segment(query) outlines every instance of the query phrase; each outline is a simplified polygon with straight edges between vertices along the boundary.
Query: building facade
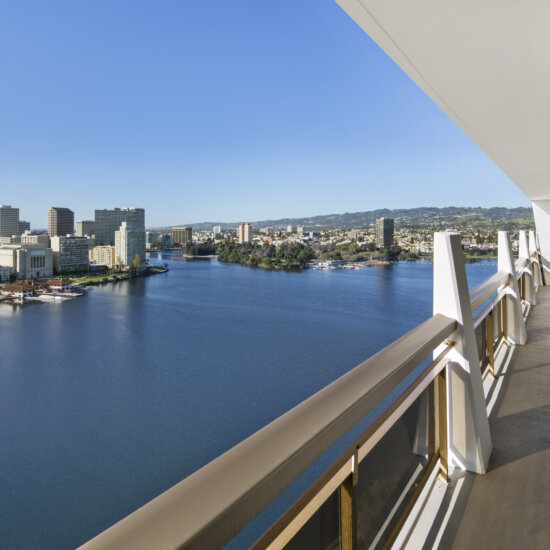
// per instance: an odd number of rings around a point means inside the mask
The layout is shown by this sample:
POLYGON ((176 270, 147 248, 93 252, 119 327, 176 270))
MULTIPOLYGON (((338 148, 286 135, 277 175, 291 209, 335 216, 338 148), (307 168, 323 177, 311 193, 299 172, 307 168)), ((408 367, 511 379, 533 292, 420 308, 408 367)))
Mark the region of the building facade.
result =
POLYGON ((192 243, 192 227, 172 227, 172 235, 174 244, 179 245, 187 245, 192 243))
POLYGON ((5 282, 9 281, 12 273, 12 268, 7 266, 0 266, 0 282, 5 282))
POLYGON ((242 223, 239 227, 237 233, 239 243, 248 243, 252 242, 252 225, 248 223, 242 223))
POLYGON ((18 225, 19 227, 17 235, 21 235, 26 231, 30 231, 30 222, 22 220, 20 220, 18 225))
POLYGON ((65 236, 70 234, 74 234, 74 214, 72 210, 62 207, 50 207, 48 214, 48 233, 50 237, 61 236, 65 236))
POLYGON ((394 220, 389 218, 382 217, 376 220, 376 246, 379 248, 389 248, 393 246, 394 240, 394 220))
POLYGON ((110 268, 116 265, 115 247, 107 245, 105 246, 97 246, 91 249, 89 253, 90 261, 95 264, 104 265, 110 268))
POLYGON ((19 234, 19 208, 13 208, 8 205, 0 205, 0 237, 9 237, 19 234))
POLYGON ((101 245, 115 245, 115 232, 118 231, 123 222, 131 223, 140 228, 145 229, 145 210, 141 208, 116 208, 110 209, 95 210, 95 230, 96 244, 101 245))
POLYGON ((95 235, 95 225, 96 227, 95 221, 91 220, 85 220, 81 221, 76 221, 76 236, 84 236, 89 235, 87 236, 95 235))
POLYGON ((52 252, 52 248, 45 248, 38 244, 25 243, 27 244, 18 244, 4 245, 0 246, 0 266, 5 267, 10 267, 13 273, 19 278, 36 278, 51 277, 53 273, 52 252))
POLYGON ((53 266, 56 273, 61 274, 71 273, 88 271, 89 265, 89 238, 72 235, 70 236, 56 236, 51 238, 51 246, 53 253, 53 266))
POLYGON ((118 265, 130 266, 136 256, 139 256, 142 266, 145 262, 146 256, 145 232, 144 228, 128 222, 122 222, 119 230, 115 232, 115 263, 118 265))
POLYGON ((20 240, 22 244, 39 244, 46 248, 50 248, 50 238, 48 234, 35 234, 28 230, 21 235, 20 240))

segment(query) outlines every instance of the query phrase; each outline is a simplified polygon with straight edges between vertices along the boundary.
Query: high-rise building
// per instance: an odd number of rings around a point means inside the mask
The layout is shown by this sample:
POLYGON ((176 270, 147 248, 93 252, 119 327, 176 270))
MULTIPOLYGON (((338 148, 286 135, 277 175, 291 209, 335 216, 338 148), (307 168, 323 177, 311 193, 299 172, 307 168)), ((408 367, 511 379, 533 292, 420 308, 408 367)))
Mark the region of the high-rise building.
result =
POLYGON ((297 234, 299 235, 303 235, 304 233, 304 226, 297 226, 297 234))
POLYGON ((13 208, 8 205, 0 205, 0 237, 10 237, 14 235, 19 235, 19 208, 13 208))
POLYGON ((139 256, 142 266, 146 258, 146 253, 145 232, 144 228, 136 224, 126 222, 122 222, 119 230, 115 232, 115 263, 127 266, 131 265, 135 257, 139 256))
POLYGON ((18 227, 19 227, 17 235, 21 235, 26 231, 30 231, 30 222, 22 220, 19 220, 19 222, 18 227))
POLYGON ((376 220, 376 246, 379 248, 389 248, 393 246, 394 234, 394 220, 389 218, 382 217, 376 220))
POLYGON ((59 236, 64 236, 74 234, 74 215, 73 211, 67 208, 59 207, 50 207, 48 214, 48 233, 50 237, 59 236))
POLYGON ((252 242, 252 225, 248 223, 241 223, 238 229, 238 237, 239 243, 248 243, 252 242))
POLYGON ((89 241, 87 237, 71 235, 69 236, 59 236, 51 237, 51 246, 53 253, 53 265, 55 270, 58 274, 62 274, 87 271, 89 267, 89 241))
POLYGON ((116 208, 110 209, 95 210, 95 229, 96 243, 99 245, 115 245, 115 232, 119 230, 120 226, 124 222, 135 225, 140 228, 145 229, 145 210, 141 208, 116 208))
POLYGON ((288 225, 287 228, 287 233, 294 233, 294 226, 290 225, 288 225))
POLYGON ((85 220, 81 221, 76 221, 76 235, 79 236, 91 235, 95 235, 95 221, 91 220, 85 220))
POLYGON ((217 225, 213 227, 213 233, 216 234, 221 234, 221 226, 219 225, 217 225))
POLYGON ((173 240, 174 244, 187 245, 192 243, 192 228, 188 227, 173 227, 172 232, 173 240))

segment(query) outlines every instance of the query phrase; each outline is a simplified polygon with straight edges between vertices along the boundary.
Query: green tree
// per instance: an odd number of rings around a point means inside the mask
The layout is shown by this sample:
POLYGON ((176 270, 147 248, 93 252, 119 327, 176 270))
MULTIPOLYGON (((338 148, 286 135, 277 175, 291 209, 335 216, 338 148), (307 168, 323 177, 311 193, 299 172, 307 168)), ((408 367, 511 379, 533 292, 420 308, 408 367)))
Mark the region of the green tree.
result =
POLYGON ((136 255, 133 259, 131 264, 130 267, 130 273, 134 274, 135 275, 140 272, 142 263, 142 261, 139 255, 136 255))

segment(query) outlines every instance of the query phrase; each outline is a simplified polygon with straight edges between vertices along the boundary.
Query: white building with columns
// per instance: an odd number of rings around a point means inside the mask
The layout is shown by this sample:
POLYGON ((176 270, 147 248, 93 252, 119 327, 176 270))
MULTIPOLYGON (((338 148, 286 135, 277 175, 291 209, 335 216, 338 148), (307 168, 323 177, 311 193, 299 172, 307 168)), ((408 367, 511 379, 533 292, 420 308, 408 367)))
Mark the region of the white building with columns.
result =
POLYGON ((39 244, 24 243, 22 244, 9 244, 0 246, 0 266, 11 268, 12 272, 16 274, 17 278, 40 278, 51 277, 53 273, 53 266, 52 249, 43 247, 39 244))

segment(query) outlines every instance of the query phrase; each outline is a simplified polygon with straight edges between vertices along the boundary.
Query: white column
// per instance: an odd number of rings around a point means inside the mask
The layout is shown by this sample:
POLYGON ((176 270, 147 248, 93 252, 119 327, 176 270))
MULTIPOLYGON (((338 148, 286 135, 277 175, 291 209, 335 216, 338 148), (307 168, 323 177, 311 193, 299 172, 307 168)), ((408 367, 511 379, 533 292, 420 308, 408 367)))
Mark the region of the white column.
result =
POLYGON ((544 272, 545 284, 550 286, 550 200, 538 200, 532 202, 533 211, 534 215, 536 228, 540 246, 540 250, 542 258, 542 267, 544 272))
POLYGON ((519 235, 519 260, 525 260, 526 264, 525 271, 526 269, 525 286, 525 300, 530 305, 536 305, 536 294, 534 284, 532 266, 529 257, 529 246, 527 234, 526 230, 520 230, 519 235))
POLYGON ((503 271, 509 274, 509 278, 508 285, 499 288, 499 292, 503 291, 506 293, 507 305, 507 322, 508 342, 512 344, 517 344, 524 345, 527 341, 527 335, 524 322, 522 309, 513 256, 511 242, 507 231, 498 231, 498 272, 503 271))
POLYGON ((541 285, 542 283, 541 266, 540 266, 538 250, 536 234, 534 230, 529 230, 529 252, 532 269, 534 280, 534 282, 537 287, 541 285))
MULTIPOLYGON (((434 237, 434 314, 442 314, 457 320, 458 326, 458 335, 455 345, 449 354, 451 361, 448 366, 447 384, 448 398, 449 461, 455 466, 478 473, 486 473, 492 447, 492 443, 490 434, 481 376, 480 363, 474 330, 469 291, 467 282, 460 235, 451 233, 436 233, 434 237)), ((443 343, 434 353, 436 357, 445 348, 443 343)))

